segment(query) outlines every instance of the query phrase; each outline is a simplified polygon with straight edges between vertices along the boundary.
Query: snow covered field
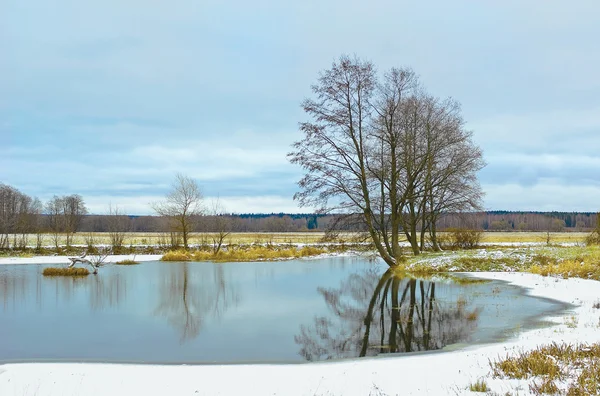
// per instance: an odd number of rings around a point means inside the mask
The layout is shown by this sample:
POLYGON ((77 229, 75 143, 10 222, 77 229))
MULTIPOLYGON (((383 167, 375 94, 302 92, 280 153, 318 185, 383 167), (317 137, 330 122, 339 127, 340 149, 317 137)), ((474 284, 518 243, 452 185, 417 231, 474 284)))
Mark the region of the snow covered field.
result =
MULTIPOLYGON (((35 256, 33 257, 10 257, 0 258, 0 265, 21 264, 70 264, 68 257, 76 257, 74 256, 35 256)), ((130 255, 108 255, 104 261, 106 263, 113 263, 127 259, 134 259, 139 262, 160 260, 163 254, 130 255)))
MULTIPOLYGON (((135 395, 311 395, 454 395, 471 394, 468 385, 483 377, 492 391, 503 394, 508 391, 522 395, 529 394, 528 381, 497 379, 490 378, 489 361, 514 353, 552 342, 600 342, 600 310, 592 306, 600 300, 600 282, 580 279, 559 279, 524 273, 474 273, 473 276, 507 281, 515 285, 527 288, 531 295, 549 298, 576 305, 575 309, 564 316, 550 319, 555 325, 545 328, 526 331, 505 343, 470 347, 457 351, 388 357, 367 358, 337 362, 278 365, 143 365, 64 363, 34 363, 0 365, 0 396, 135 395)), ((0 263, 33 262, 29 259, 1 259, 0 263)), ((38 258, 42 262, 67 259, 63 257, 38 258)), ((156 260, 156 257, 136 256, 136 260, 156 260)), ((127 257, 114 256, 110 261, 116 261, 127 257)))

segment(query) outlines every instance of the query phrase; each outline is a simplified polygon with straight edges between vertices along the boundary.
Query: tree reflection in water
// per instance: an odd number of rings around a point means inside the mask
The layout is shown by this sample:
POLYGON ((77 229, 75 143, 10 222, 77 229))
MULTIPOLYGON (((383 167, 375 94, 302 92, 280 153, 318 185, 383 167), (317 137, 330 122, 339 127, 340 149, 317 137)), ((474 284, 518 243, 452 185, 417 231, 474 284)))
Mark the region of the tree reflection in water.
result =
POLYGON ((479 309, 468 309, 466 301, 460 298, 453 303, 436 300, 436 282, 403 277, 389 270, 380 277, 373 269, 361 274, 353 274, 336 289, 318 289, 333 315, 329 317, 316 317, 312 326, 301 326, 299 335, 295 336, 296 343, 301 346, 300 353, 308 361, 342 358, 370 356, 386 353, 422 351, 440 349, 446 345, 466 340, 477 326, 479 309))
POLYGON ((104 273, 100 276, 76 277, 44 277, 37 273, 33 274, 22 272, 11 273, 10 271, 1 271, 0 276, 0 298, 5 311, 9 306, 15 309, 26 304, 28 300, 35 298, 36 304, 40 309, 46 304, 60 304, 79 301, 77 292, 89 299, 89 306, 92 311, 101 310, 111 307, 116 307, 125 299, 127 287, 125 278, 120 273, 104 273), (49 295, 54 295, 54 299, 48 299, 49 295))
POLYGON ((170 263, 164 266, 165 276, 161 277, 159 304, 155 311, 156 315, 166 317, 169 323, 181 333, 181 343, 198 336, 205 320, 212 318, 219 318, 227 309, 238 304, 239 298, 232 286, 226 279, 223 266, 218 264, 211 265, 212 280, 204 277, 207 273, 205 265, 200 271, 190 271, 190 263, 170 263))

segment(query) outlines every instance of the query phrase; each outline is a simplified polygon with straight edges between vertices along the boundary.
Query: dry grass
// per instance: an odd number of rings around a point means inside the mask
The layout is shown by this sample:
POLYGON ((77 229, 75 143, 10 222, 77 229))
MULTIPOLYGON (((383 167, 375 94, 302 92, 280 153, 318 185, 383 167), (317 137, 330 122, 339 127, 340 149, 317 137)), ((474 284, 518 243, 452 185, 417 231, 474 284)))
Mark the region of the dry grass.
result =
POLYGON ((532 379, 529 390, 535 395, 559 393, 558 381, 565 383, 567 388, 564 393, 571 396, 599 394, 600 390, 600 344, 589 345, 585 344, 574 345, 553 343, 528 352, 521 353, 516 356, 509 356, 494 362, 490 362, 494 377, 516 379, 532 379))
POLYGON ((262 261, 288 259, 313 256, 329 252, 324 248, 307 246, 300 248, 292 246, 273 246, 251 245, 239 245, 237 246, 231 246, 215 254, 211 251, 204 251, 200 250, 194 251, 177 250, 168 252, 162 257, 161 261, 203 261, 226 262, 257 261, 262 261))
POLYGON ((86 268, 76 267, 66 268, 48 267, 43 269, 43 276, 86 276, 90 274, 89 270, 86 268))
POLYGON ((173 262, 186 261, 190 261, 191 259, 191 253, 187 251, 183 250, 178 250, 176 251, 170 251, 163 255, 161 259, 161 261, 169 261, 173 262))
POLYGON ((480 257, 460 256, 451 262, 435 266, 428 265, 428 262, 417 263, 410 266, 409 272, 416 275, 425 276, 436 273, 451 272, 499 272, 518 269, 524 269, 524 265, 517 258, 509 257, 480 257))
POLYGON ((575 277, 586 279, 600 280, 600 249, 596 246, 592 246, 584 248, 558 249, 553 256, 543 255, 538 255, 534 256, 533 260, 536 264, 532 265, 528 271, 545 276, 556 276, 564 278, 575 277))
MULTIPOLYGON (((493 232, 489 231, 483 233, 482 242, 488 243, 529 242, 546 242, 547 232, 493 232)), ((550 233, 551 243, 583 243, 586 239, 589 233, 585 232, 555 232, 557 233, 550 233)))
POLYGON ((114 264, 119 265, 136 265, 140 263, 136 261, 131 259, 126 259, 124 260, 118 261, 114 264))
POLYGON ((486 392, 490 391, 490 389, 484 379, 480 379, 476 381, 476 382, 469 385, 469 390, 472 392, 486 392))

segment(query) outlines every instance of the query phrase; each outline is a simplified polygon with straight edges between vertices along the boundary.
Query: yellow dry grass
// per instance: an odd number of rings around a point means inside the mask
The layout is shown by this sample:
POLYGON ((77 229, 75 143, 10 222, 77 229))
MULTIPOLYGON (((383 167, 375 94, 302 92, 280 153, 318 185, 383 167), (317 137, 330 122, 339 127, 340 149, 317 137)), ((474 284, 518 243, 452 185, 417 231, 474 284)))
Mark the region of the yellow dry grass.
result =
POLYGON ((545 394, 556 394, 559 390, 556 381, 562 381, 567 382, 567 389, 563 394, 574 396, 579 395, 590 395, 599 394, 600 388, 600 344, 581 344, 575 345, 554 343, 528 352, 522 352, 515 356, 509 356, 490 363, 494 377, 516 379, 531 379, 529 386, 531 392, 536 395, 545 394))
POLYGON ((204 261, 227 262, 256 261, 290 259, 319 255, 327 252, 327 250, 322 248, 306 246, 301 248, 293 247, 271 247, 259 245, 241 245, 224 250, 222 250, 215 254, 211 251, 191 251, 179 250, 167 252, 161 259, 163 261, 204 261))
POLYGON ((48 268, 44 268, 43 273, 44 276, 86 276, 90 274, 89 270, 86 268, 75 267, 67 268, 61 267, 63 268, 50 267, 46 267, 48 268))

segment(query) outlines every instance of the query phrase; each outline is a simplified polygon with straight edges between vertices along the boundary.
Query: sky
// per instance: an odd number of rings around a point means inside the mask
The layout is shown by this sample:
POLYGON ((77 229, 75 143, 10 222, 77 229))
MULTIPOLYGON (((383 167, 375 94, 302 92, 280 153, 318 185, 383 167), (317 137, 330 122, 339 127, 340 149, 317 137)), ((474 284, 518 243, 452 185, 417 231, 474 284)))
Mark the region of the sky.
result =
POLYGON ((441 97, 451 96, 462 103, 463 115, 488 164, 478 175, 485 194, 484 207, 490 210, 599 211, 600 199, 600 1, 562 1, 360 1, 344 0, 314 1, 86 0, 25 1, 0 0, 0 181, 43 200, 62 194, 81 193, 91 213, 107 213, 109 203, 131 214, 152 214, 149 204, 164 197, 177 171, 198 180, 207 202, 217 199, 227 212, 308 212, 292 199, 303 171, 285 158, 293 142, 301 138, 297 123, 307 119, 299 105, 317 78, 340 54, 353 54, 372 61, 382 73, 391 67, 411 66, 431 93, 441 97))

